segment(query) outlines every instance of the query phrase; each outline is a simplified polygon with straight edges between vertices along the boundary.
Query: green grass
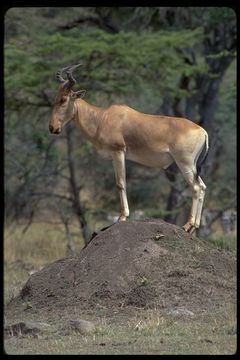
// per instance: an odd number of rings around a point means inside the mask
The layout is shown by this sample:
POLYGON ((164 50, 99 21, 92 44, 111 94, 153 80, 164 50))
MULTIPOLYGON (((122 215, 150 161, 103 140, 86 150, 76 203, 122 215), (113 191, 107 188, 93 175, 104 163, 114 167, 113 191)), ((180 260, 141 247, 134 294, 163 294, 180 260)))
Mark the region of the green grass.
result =
POLYGON ((236 235, 235 233, 231 233, 229 234, 216 234, 208 237, 207 240, 215 245, 217 248, 230 251, 234 253, 236 253, 237 244, 236 239, 236 235))

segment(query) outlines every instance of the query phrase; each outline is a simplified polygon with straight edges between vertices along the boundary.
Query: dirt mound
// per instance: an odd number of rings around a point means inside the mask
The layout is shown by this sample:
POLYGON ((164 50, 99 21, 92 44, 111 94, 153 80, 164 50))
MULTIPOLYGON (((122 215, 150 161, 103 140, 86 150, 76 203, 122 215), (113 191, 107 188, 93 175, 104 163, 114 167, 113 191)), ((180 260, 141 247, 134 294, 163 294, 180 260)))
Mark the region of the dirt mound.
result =
POLYGON ((89 309, 101 304, 106 307, 119 306, 155 307, 165 309, 184 307, 197 312, 223 303, 227 301, 235 301, 236 277, 236 264, 235 257, 226 251, 221 251, 215 248, 208 243, 190 235, 178 227, 156 219, 150 219, 142 221, 134 221, 115 224, 93 238, 89 244, 76 256, 62 259, 51 264, 31 276, 18 296, 9 304, 7 308, 21 306, 22 310, 28 303, 32 309, 62 309, 68 307, 83 309, 89 309))

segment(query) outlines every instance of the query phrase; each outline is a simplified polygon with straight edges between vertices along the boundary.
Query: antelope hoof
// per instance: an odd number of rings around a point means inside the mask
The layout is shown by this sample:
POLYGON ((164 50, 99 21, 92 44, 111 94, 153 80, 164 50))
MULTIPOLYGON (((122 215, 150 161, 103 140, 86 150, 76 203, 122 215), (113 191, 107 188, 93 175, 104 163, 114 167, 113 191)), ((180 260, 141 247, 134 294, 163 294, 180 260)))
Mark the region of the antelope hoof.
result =
POLYGON ((192 224, 188 222, 189 223, 186 223, 183 227, 184 230, 190 234, 192 234, 196 229, 196 227, 192 224))
POLYGON ((196 231, 196 227, 194 226, 192 226, 188 231, 189 234, 192 234, 196 231))
POLYGON ((119 217, 118 222, 122 222, 126 221, 127 217, 123 215, 119 215, 121 216, 119 217))
POLYGON ((192 224, 188 223, 186 223, 182 228, 187 232, 191 231, 189 230, 194 226, 192 224))

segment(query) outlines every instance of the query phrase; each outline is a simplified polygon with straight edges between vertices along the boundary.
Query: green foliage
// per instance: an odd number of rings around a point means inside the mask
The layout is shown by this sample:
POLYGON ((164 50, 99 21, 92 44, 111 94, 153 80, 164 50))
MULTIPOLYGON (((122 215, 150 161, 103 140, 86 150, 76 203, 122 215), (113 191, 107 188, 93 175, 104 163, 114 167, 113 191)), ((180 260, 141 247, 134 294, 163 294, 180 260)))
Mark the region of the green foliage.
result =
MULTIPOLYGON (((218 207, 227 205, 234 200, 236 180, 236 137, 235 133, 236 121, 236 68, 234 62, 221 80, 217 71, 210 71, 210 65, 234 55, 234 24, 237 20, 232 8, 151 8, 147 7, 127 8, 53 8, 12 8, 5 15, 4 73, 5 99, 5 147, 6 201, 9 205, 9 212, 19 204, 20 210, 24 202, 28 208, 31 204, 32 193, 45 189, 49 190, 56 189, 62 194, 68 194, 66 162, 66 145, 63 138, 50 137, 47 129, 50 105, 54 98, 57 88, 55 73, 59 68, 69 64, 82 63, 82 67, 78 68, 74 74, 77 81, 76 87, 87 89, 86 100, 99 106, 108 107, 112 102, 125 103, 142 112, 161 113, 161 107, 166 94, 171 98, 170 110, 174 113, 174 103, 179 100, 184 104, 187 100, 198 96, 198 84, 207 79, 218 79, 222 84, 215 113, 213 128, 219 129, 221 148, 215 159, 219 166, 214 175, 214 181, 206 181, 208 188, 205 204, 218 207), (184 77, 189 79, 189 87, 184 87, 180 85, 184 77), (105 27, 99 22, 88 22, 90 17, 105 22, 105 27), (63 30, 63 26, 74 23, 78 24, 63 30), (217 37, 219 41, 211 47, 217 37)), ((94 154, 93 147, 76 132, 73 138, 74 146, 73 155, 77 162, 77 179, 81 188, 84 183, 91 189, 94 205, 105 209, 104 204, 115 209, 118 204, 118 195, 109 195, 109 189, 115 189, 113 172, 109 164, 101 161, 94 154)), ((145 207, 150 216, 163 216, 169 189, 160 179, 145 181, 140 176, 136 179, 128 178, 128 194, 131 207, 145 207), (155 209, 149 210, 157 198, 159 204, 164 204, 159 212, 157 203, 155 209)), ((196 106, 196 121, 199 115, 197 110, 200 103, 205 101, 203 93, 203 98, 199 97, 196 106)), ((128 176, 134 167, 130 164, 128 168, 128 176)))
POLYGON ((204 8, 208 10, 208 11, 205 10, 203 14, 202 21, 203 19, 203 25, 204 25, 209 28, 213 28, 215 26, 219 24, 219 22, 227 23, 231 21, 236 21, 236 15, 233 9, 229 7, 210 7, 208 8, 204 8))
POLYGON ((221 145, 219 156, 219 160, 221 164, 215 174, 215 178, 218 178, 217 187, 215 182, 209 184, 209 200, 214 199, 215 205, 221 209, 225 207, 234 206, 236 199, 236 173, 237 155, 236 132, 236 127, 237 123, 236 118, 236 62, 234 61, 228 70, 224 77, 222 86, 220 90, 219 99, 219 104, 216 113, 216 129, 219 133, 221 145))
MULTIPOLYGON (((58 68, 70 64, 80 62, 84 65, 81 69, 81 85, 87 88, 106 83, 112 96, 125 95, 133 93, 137 94, 137 90, 149 87, 161 93, 163 90, 176 91, 176 81, 182 72, 189 75, 206 71, 206 65, 199 65, 191 66, 185 63, 184 59, 177 51, 185 46, 192 47, 201 42, 202 32, 201 27, 191 32, 187 31, 171 32, 161 31, 154 33, 120 32, 116 34, 110 34, 100 30, 90 30, 80 33, 75 29, 66 33, 53 33, 36 37, 34 43, 30 48, 27 42, 19 46, 14 42, 9 41, 5 46, 5 57, 6 61, 5 74, 5 85, 9 95, 21 96, 24 91, 24 96, 38 96, 44 89, 54 87, 53 76, 58 68), (141 42, 141 47, 137 46, 141 42)), ((182 92, 182 96, 187 95, 182 92)))

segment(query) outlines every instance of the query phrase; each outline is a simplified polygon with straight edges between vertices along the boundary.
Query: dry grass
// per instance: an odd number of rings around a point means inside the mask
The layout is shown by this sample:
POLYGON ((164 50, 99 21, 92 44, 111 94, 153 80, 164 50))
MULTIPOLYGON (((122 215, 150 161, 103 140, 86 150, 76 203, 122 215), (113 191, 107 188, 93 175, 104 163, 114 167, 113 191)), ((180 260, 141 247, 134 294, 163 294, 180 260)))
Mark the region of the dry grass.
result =
MULTIPOLYGON (((13 228, 5 227, 4 232, 4 299, 6 303, 18 293, 33 271, 40 270, 43 266, 66 256, 67 252, 67 243, 64 228, 60 223, 59 225, 44 223, 33 223, 25 233, 23 233, 25 226, 25 224, 14 227, 13 228)), ((79 252, 83 245, 83 240, 80 238, 76 240, 76 250, 79 252)))
MULTIPOLYGON (((24 262, 38 265, 47 264, 65 256, 67 247, 66 234, 63 225, 59 224, 58 225, 47 223, 33 223, 25 233, 22 232, 26 225, 18 225, 15 229, 11 229, 5 226, 4 237, 4 260, 9 263, 12 263, 20 260, 24 262)), ((83 242, 81 238, 77 239, 75 237, 77 252, 83 247, 83 242)))
MULTIPOLYGON (((37 338, 24 337, 18 338, 11 337, 5 341, 5 349, 7 353, 12 354, 213 354, 234 354, 236 351, 236 310, 232 304, 226 304, 225 306, 211 313, 200 314, 192 317, 180 317, 164 314, 157 310, 143 310, 136 309, 134 315, 128 317, 127 321, 120 317, 108 319, 103 316, 98 323, 95 333, 83 336, 78 333, 73 332, 63 335, 59 329, 64 327, 65 318, 55 320, 55 324, 51 318, 52 329, 37 338)), ((96 320, 96 314, 92 314, 92 319, 89 314, 84 316, 89 320, 96 320)))

